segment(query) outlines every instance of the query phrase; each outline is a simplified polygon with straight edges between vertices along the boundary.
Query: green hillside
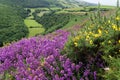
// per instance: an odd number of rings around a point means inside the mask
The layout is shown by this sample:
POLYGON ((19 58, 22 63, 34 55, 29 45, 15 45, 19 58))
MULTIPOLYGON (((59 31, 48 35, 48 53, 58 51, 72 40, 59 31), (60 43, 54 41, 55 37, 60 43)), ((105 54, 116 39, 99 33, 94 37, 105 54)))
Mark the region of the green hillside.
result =
POLYGON ((64 8, 69 7, 79 7, 81 5, 93 5, 93 4, 82 1, 79 1, 79 2, 76 0, 0 0, 0 3, 7 4, 5 3, 12 5, 19 5, 25 7, 30 7, 28 8, 32 7, 30 8, 41 7, 60 7, 64 8))
MULTIPOLYGON (((22 11, 17 11, 16 8, 11 7, 7 5, 0 4, 0 46, 4 45, 2 44, 4 43, 13 41, 18 40, 26 36, 28 32, 28 30, 24 23, 22 15, 25 15, 23 14, 18 13, 22 11)), ((19 9, 18 7, 17 9, 19 9)))

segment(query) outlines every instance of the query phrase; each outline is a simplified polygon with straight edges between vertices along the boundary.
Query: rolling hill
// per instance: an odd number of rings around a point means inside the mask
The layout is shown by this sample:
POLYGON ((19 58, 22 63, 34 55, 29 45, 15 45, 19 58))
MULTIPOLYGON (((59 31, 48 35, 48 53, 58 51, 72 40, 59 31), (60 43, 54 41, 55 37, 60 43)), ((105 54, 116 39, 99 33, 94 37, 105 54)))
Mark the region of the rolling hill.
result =
POLYGON ((78 7, 82 5, 94 5, 94 4, 86 2, 81 0, 82 1, 74 0, 0 0, 0 3, 4 4, 8 3, 6 4, 15 5, 19 5, 25 7, 30 7, 28 8, 32 7, 30 8, 41 7, 63 7, 61 8, 68 7, 78 7))
POLYGON ((0 46, 3 46, 3 43, 6 43, 18 40, 22 38, 27 36, 28 32, 28 30, 24 23, 23 18, 21 15, 25 15, 23 14, 18 13, 20 12, 22 13, 24 12, 21 12, 19 7, 16 10, 16 8, 6 5, 0 4, 0 46), (19 11, 17 10, 18 9, 19 9, 19 10, 19 11))

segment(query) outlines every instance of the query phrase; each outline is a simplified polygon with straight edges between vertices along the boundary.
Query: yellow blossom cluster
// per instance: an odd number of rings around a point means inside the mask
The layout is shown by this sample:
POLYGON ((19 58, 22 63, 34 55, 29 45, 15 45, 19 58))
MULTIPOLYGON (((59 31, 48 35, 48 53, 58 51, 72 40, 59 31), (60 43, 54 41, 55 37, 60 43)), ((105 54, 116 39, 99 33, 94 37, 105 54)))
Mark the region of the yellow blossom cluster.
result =
POLYGON ((77 37, 73 38, 73 41, 76 48, 78 45, 78 40, 80 40, 80 36, 75 36, 77 37))
POLYGON ((108 19, 108 23, 111 23, 110 19, 109 21, 108 19))
POLYGON ((119 45, 120 44, 120 40, 118 40, 119 45))
POLYGON ((108 42, 110 45, 112 43, 110 39, 108 42))
POLYGON ((117 15, 116 20, 120 20, 120 17, 118 16, 117 15))
MULTIPOLYGON (((86 29, 82 32, 79 32, 79 36, 78 34, 77 36, 73 38, 73 40, 75 47, 77 47, 79 43, 78 42, 80 39, 84 37, 87 42, 92 45, 93 45, 93 41, 94 39, 100 37, 105 35, 103 34, 108 34, 108 36, 110 32, 113 32, 110 30, 120 31, 120 27, 119 27, 113 22, 111 21, 113 20, 109 20, 106 22, 105 23, 106 26, 98 25, 94 24, 90 24, 89 27, 85 28, 86 29), (94 26, 98 26, 98 30, 96 27, 94 26)), ((116 17, 116 20, 120 20, 120 17, 116 17)), ((108 43, 111 44, 112 42, 113 41, 109 40, 108 43)), ((118 42, 120 43, 120 39, 118 42)))
POLYGON ((118 31, 120 31, 120 27, 117 27, 117 25, 113 24, 112 25, 113 30, 118 31))

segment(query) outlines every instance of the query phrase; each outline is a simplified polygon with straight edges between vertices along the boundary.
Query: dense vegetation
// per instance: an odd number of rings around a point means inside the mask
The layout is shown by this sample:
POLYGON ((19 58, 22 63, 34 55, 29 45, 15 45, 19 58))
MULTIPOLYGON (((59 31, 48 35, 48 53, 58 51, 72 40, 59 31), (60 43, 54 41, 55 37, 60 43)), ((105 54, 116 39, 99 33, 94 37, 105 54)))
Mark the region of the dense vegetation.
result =
POLYGON ((78 32, 78 34, 74 34, 73 33, 74 37, 70 38, 69 42, 67 44, 64 49, 65 51, 64 53, 71 59, 76 63, 83 62, 85 67, 79 70, 85 72, 83 73, 79 72, 80 76, 81 76, 81 80, 87 80, 85 79, 92 80, 119 80, 120 78, 119 72, 120 70, 120 63, 119 65, 120 57, 120 9, 118 8, 117 7, 116 14, 115 14, 114 10, 111 17, 109 14, 106 19, 105 15, 104 17, 100 15, 100 11, 98 11, 97 15, 94 15, 94 16, 90 18, 90 20, 86 25, 86 27, 85 27, 78 32), (82 76, 83 75, 85 76, 82 76))
POLYGON ((36 21, 43 25, 43 27, 44 27, 46 31, 45 30, 45 34, 48 33, 52 32, 63 27, 64 26, 68 23, 70 18, 70 14, 64 14, 66 13, 60 14, 55 14, 54 10, 53 12, 47 13, 45 14, 41 17, 37 16, 37 14, 35 13, 33 14, 36 21))
POLYGON ((61 8, 70 7, 78 7, 80 5, 95 5, 93 4, 82 1, 80 2, 79 0, 79 2, 75 0, 0 0, 0 3, 6 4, 6 3, 10 5, 18 5, 24 7, 30 8, 43 7, 63 7, 61 8))
POLYGON ((120 58, 120 13, 119 8, 117 8, 116 12, 110 16, 111 15, 107 15, 107 17, 100 16, 100 12, 98 9, 98 13, 92 16, 89 21, 88 20, 86 24, 76 35, 76 30, 75 32, 74 30, 72 34, 67 33, 69 32, 59 30, 51 34, 49 34, 43 37, 42 36, 30 38, 31 39, 24 39, 18 42, 14 43, 9 46, 6 46, 2 48, 0 48, 0 72, 2 76, 1 79, 6 80, 10 79, 15 80, 37 80, 35 79, 42 80, 80 80, 119 80, 120 76, 119 71, 120 73, 120 66, 119 64, 120 58), (68 36, 70 36, 69 38, 68 40, 68 36))
MULTIPOLYGON (((76 9, 76 13, 74 13, 75 11, 70 10, 66 13, 55 12, 51 9, 50 13, 47 13, 42 16, 38 16, 38 15, 41 11, 37 10, 31 15, 33 15, 35 20, 33 20, 31 18, 27 20, 26 16, 27 16, 29 12, 32 12, 28 9, 24 10, 21 6, 28 7, 28 5, 23 2, 21 5, 21 1, 28 1, 26 0, 18 0, 20 1, 15 0, 17 2, 9 2, 14 0, 9 0, 4 3, 0 5, 0 46, 4 46, 0 48, 0 80, 119 80, 120 78, 120 11, 119 4, 118 4, 116 9, 104 13, 102 12, 108 10, 106 9, 100 10, 100 8, 96 9, 97 8, 89 8, 89 10, 84 9, 84 11, 82 11, 83 15, 79 16, 82 20, 83 19, 85 15, 86 17, 90 14, 88 19, 83 20, 84 23, 80 23, 81 27, 77 22, 76 25, 65 30, 56 30, 60 28, 61 28, 70 22, 72 24, 78 21, 78 15, 75 15, 82 12, 79 13, 76 9), (35 28, 38 29, 42 26, 46 29, 45 34, 47 35, 42 36, 40 35, 36 37, 29 38, 29 39, 25 38, 17 42, 8 43, 3 45, 3 43, 5 43, 18 40, 19 39, 26 36, 28 32, 28 28, 25 26, 24 21, 29 27, 31 29, 35 28), (14 5, 10 6, 10 5, 14 3, 20 3, 19 6, 14 5), (85 13, 88 12, 91 11, 92 13, 85 13), (42 24, 42 25, 38 24, 37 21, 38 22, 42 24), (30 20, 32 22, 29 24, 30 20), (49 33, 52 32, 54 33, 49 33)), ((51 0, 40 0, 43 1, 53 1, 51 0)), ((30 8, 32 5, 31 4, 35 4, 30 2, 30 8)), ((36 5, 33 5, 34 6, 37 7, 36 5)), ((37 1, 39 0, 34 0, 37 1)))
POLYGON ((25 11, 20 8, 17 8, 6 5, 0 4, 0 46, 2 46, 4 42, 5 43, 13 41, 18 40, 24 37, 28 34, 28 30, 24 23, 23 18, 25 18, 27 14, 28 13, 24 12, 25 11))
POLYGON ((25 7, 45 7, 49 6, 49 3, 44 0, 33 0, 35 1, 31 0, 0 0, 1 3, 6 4, 6 3, 10 5, 15 5, 16 6, 17 5, 25 7))

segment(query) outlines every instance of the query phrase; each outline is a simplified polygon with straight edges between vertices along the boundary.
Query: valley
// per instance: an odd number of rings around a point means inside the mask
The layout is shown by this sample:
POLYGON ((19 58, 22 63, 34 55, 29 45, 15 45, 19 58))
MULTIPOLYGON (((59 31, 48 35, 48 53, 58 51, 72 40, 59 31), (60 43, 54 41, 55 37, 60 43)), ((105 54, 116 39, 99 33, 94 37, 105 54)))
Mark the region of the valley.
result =
POLYGON ((120 20, 120 13, 119 0, 117 0, 117 6, 107 6, 99 4, 90 3, 82 0, 0 0, 0 80, 119 80, 120 78, 120 20))
MULTIPOLYGON (((29 37, 41 34, 44 34, 52 32, 56 30, 56 25, 51 25, 51 26, 49 25, 49 27, 52 27, 52 29, 49 28, 48 32, 47 30, 46 32, 45 27, 48 25, 46 24, 43 26, 38 20, 36 23, 35 17, 38 18, 42 17, 44 14, 48 14, 52 12, 53 12, 55 13, 51 13, 56 15, 60 14, 64 14, 68 15, 69 19, 66 24, 60 27, 62 29, 64 29, 75 26, 76 25, 80 25, 85 18, 89 18, 89 13, 93 13, 92 10, 93 8, 93 10, 98 7, 94 6, 92 6, 86 7, 88 6, 84 7, 83 5, 83 7, 67 8, 64 9, 56 7, 46 8, 25 8, 28 9, 32 12, 29 13, 29 15, 24 21, 26 25, 29 29, 29 37)), ((104 10, 105 8, 106 11, 112 9, 114 9, 114 7, 110 6, 101 6, 101 10, 104 10)), ((51 23, 52 19, 49 21, 51 22, 43 21, 49 24, 50 23, 51 23)), ((59 25, 61 25, 63 24, 59 24, 61 23, 59 22, 58 21, 59 25)), ((48 17, 49 19, 49 16, 48 17)))

